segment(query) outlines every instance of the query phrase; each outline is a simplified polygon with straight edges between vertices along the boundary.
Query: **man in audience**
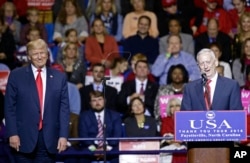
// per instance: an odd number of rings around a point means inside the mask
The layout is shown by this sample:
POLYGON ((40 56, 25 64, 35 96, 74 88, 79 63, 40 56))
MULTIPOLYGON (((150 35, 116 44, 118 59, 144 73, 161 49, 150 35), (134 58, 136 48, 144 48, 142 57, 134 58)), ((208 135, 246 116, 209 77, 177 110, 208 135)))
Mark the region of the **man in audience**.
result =
POLYGON ((172 34, 168 37, 167 42, 168 46, 166 51, 168 52, 166 53, 160 54, 153 65, 152 66, 152 74, 157 77, 160 77, 160 82, 159 80, 160 85, 164 85, 166 84, 167 74, 169 70, 169 68, 173 65, 179 64, 183 64, 187 70, 189 74, 189 80, 191 81, 200 78, 200 73, 194 57, 190 54, 181 50, 182 46, 182 41, 180 36, 172 34))
POLYGON ((125 117, 128 112, 128 105, 130 102, 130 100, 136 97, 139 97, 144 101, 146 110, 144 114, 154 117, 154 102, 158 89, 158 84, 154 83, 149 80, 148 81, 149 66, 146 60, 140 60, 136 62, 135 67, 135 79, 127 82, 123 83, 122 88, 119 94, 118 99, 119 106, 120 112, 124 114, 125 117))
POLYGON ((137 34, 128 38, 124 40, 124 45, 123 43, 124 49, 124 51, 128 51, 131 52, 132 56, 137 53, 142 53, 147 56, 148 62, 151 64, 153 64, 156 58, 159 53, 158 50, 159 46, 158 43, 158 39, 153 37, 149 35, 149 29, 151 25, 151 19, 147 16, 141 16, 138 21, 138 29, 137 34))
POLYGON ((105 101, 106 108, 114 110, 118 109, 116 107, 117 90, 114 88, 107 85, 106 84, 104 88, 103 86, 103 82, 105 82, 104 80, 105 68, 103 64, 98 63, 94 65, 93 64, 92 69, 93 83, 84 87, 81 89, 80 90, 81 95, 82 111, 84 111, 90 109, 90 102, 89 104, 90 98, 89 93, 95 90, 96 91, 104 92, 105 90, 104 98, 105 96, 106 103, 105 101))
MULTIPOLYGON (((170 34, 174 34, 178 35, 179 34, 182 40, 182 50, 191 54, 194 56, 194 41, 192 35, 184 33, 182 33, 182 27, 179 20, 177 18, 173 18, 169 20, 168 26, 169 32, 170 34)), ((169 36, 169 34, 160 38, 159 43, 159 48, 160 54, 166 53, 167 46, 167 40, 169 36)))
MULTIPOLYGON (((118 140, 109 140, 104 143, 103 138, 105 132, 106 137, 122 137, 122 128, 121 123, 122 123, 120 115, 118 113, 106 108, 105 103, 104 94, 99 91, 91 91, 90 94, 90 101, 91 109, 85 112, 81 112, 79 123, 79 136, 82 138, 100 138, 97 140, 91 140, 81 141, 81 145, 84 150, 88 150, 92 152, 97 151, 102 151, 105 147, 108 151, 113 150, 118 150, 118 146, 119 142, 118 140)), ((97 160, 99 161, 103 159, 103 154, 93 155, 85 156, 80 162, 86 163, 90 163, 92 161, 97 160)), ((118 157, 110 155, 106 157, 108 161, 111 161, 111 163, 118 163, 118 157)))
POLYGON ((219 32, 219 27, 218 20, 217 20, 214 18, 208 20, 207 29, 207 31, 202 33, 195 38, 195 54, 197 54, 202 48, 206 48, 211 43, 216 42, 220 45, 222 49, 222 53, 221 60, 228 62, 232 59, 232 54, 231 45, 232 41, 230 37, 226 34, 220 31, 219 32))

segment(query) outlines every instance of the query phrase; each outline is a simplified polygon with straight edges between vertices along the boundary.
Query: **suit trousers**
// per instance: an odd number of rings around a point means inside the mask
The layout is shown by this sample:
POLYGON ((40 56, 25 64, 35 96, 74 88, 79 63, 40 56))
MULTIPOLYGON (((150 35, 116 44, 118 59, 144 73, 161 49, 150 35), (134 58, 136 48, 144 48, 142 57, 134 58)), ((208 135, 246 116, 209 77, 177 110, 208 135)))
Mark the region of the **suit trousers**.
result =
POLYGON ((38 140, 37 143, 36 147, 32 153, 28 153, 16 152, 15 150, 14 154, 15 160, 17 163, 54 163, 55 161, 55 154, 52 154, 48 153, 44 140, 43 134, 43 130, 41 129, 39 132, 38 140))

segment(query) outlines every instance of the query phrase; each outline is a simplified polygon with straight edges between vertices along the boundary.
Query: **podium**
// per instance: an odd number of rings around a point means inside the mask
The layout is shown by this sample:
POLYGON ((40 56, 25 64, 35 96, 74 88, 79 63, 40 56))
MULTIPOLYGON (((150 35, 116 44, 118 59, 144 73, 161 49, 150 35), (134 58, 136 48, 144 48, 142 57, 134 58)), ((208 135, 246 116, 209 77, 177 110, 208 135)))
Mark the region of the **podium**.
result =
POLYGON ((246 127, 246 112, 242 110, 240 111, 234 111, 186 111, 176 112, 175 117, 175 140, 187 142, 187 146, 188 150, 187 154, 188 156, 188 163, 230 163, 230 151, 234 146, 234 141, 246 140, 247 136, 246 127))
POLYGON ((234 147, 233 146, 233 142, 188 142, 188 154, 187 152, 188 158, 188 163, 229 163, 230 161, 230 148, 234 147))

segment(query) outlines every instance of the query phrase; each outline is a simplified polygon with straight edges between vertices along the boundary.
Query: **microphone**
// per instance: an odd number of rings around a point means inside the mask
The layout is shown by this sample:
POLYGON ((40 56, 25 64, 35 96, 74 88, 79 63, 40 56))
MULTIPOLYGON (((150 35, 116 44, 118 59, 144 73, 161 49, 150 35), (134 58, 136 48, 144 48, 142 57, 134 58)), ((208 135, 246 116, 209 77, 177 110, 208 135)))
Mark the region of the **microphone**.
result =
POLYGON ((208 79, 207 78, 206 74, 204 73, 201 74, 202 78, 202 82, 203 86, 205 86, 207 82, 208 79))

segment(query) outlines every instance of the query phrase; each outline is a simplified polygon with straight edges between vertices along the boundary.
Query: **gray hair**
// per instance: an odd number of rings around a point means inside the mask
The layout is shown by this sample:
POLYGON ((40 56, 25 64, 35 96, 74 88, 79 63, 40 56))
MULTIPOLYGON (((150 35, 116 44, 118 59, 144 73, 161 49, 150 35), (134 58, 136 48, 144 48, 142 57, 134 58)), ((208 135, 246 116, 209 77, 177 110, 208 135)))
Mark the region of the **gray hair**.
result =
POLYGON ((209 54, 212 58, 216 60, 215 54, 212 50, 207 48, 204 48, 198 52, 196 58, 198 62, 198 57, 205 54, 209 54))

